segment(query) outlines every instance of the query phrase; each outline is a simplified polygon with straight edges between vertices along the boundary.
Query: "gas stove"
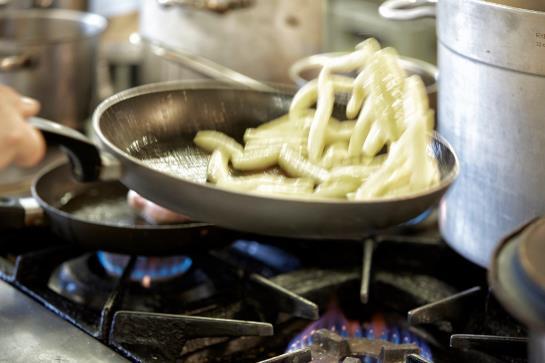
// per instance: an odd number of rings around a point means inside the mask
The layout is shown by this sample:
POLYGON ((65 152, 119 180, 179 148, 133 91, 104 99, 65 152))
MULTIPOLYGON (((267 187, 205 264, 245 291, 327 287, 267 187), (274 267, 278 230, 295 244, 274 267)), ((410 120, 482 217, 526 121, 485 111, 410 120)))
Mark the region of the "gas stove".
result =
POLYGON ((432 216, 423 222, 368 236, 360 241, 305 241, 253 236, 217 244, 224 246, 187 255, 147 257, 119 255, 102 251, 88 251, 60 239, 44 228, 24 229, 3 235, 0 250, 0 321, 13 322, 0 328, 0 352, 7 352, 0 361, 40 361, 40 353, 60 361, 96 361, 169 362, 434 362, 527 362, 527 330, 501 308, 487 287, 486 271, 457 256, 440 239, 432 216), (17 339, 13 337, 35 335, 35 339, 17 339), (49 336, 46 343, 39 338, 42 334, 49 336))

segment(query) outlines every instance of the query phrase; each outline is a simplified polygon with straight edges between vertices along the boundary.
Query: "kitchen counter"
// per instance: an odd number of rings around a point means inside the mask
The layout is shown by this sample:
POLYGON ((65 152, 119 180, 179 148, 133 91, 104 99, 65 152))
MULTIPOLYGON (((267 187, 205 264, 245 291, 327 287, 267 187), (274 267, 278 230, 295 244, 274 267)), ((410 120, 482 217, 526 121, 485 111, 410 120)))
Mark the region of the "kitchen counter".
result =
POLYGON ((33 300, 5 282, 0 281, 0 363, 14 363, 53 362, 57 363, 80 362, 128 362, 124 358, 67 322, 59 318, 33 300))

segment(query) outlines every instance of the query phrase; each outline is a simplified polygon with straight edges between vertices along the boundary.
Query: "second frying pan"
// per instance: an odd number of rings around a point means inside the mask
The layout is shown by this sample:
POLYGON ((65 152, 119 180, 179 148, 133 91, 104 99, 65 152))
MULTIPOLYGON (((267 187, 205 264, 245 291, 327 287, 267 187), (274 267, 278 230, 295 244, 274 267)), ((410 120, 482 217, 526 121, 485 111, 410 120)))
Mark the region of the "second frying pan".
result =
POLYGON ((229 242, 228 238, 214 238, 217 233, 226 233, 203 223, 188 223, 165 225, 156 225, 148 223, 137 215, 127 203, 127 188, 117 181, 80 183, 73 179, 69 164, 63 164, 43 173, 34 183, 32 190, 33 198, 0 198, 0 228, 18 228, 36 224, 48 223, 54 232, 66 240, 94 250, 98 249, 118 253, 144 255, 179 254, 207 248, 223 241, 229 242))
POLYGON ((440 185, 424 192, 408 196, 371 201, 299 200, 252 195, 225 190, 206 183, 206 170, 209 156, 194 145, 193 139, 197 131, 207 129, 222 131, 240 140, 246 128, 253 127, 284 114, 288 111, 293 91, 261 91, 222 85, 216 82, 193 83, 181 82, 168 82, 142 86, 124 91, 104 101, 96 110, 93 117, 94 130, 107 153, 100 153, 97 148, 81 135, 65 128, 42 122, 33 123, 46 132, 47 137, 63 144, 69 149, 74 170, 81 180, 90 180, 119 178, 122 183, 146 198, 169 209, 193 218, 231 229, 260 234, 295 238, 324 239, 358 239, 372 231, 400 224, 417 216, 435 204, 446 191, 458 174, 458 160, 450 145, 436 134, 428 151, 437 161, 441 175, 440 185))

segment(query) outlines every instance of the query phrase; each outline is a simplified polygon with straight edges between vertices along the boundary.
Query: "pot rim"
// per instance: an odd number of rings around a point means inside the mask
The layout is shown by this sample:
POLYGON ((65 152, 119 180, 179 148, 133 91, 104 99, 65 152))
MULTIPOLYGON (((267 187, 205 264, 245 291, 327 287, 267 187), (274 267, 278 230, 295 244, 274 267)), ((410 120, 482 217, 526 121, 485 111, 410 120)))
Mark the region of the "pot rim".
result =
POLYGON ((528 13, 540 15, 545 16, 545 10, 535 10, 524 8, 517 7, 494 2, 490 2, 489 0, 468 0, 479 5, 489 7, 495 7, 507 11, 515 13, 524 13, 522 14, 528 13))
POLYGON ((54 21, 59 20, 77 23, 83 23, 91 29, 84 32, 80 32, 77 36, 71 36, 61 35, 52 39, 38 36, 34 39, 26 40, 19 40, 15 38, 4 38, 0 33, 0 43, 7 44, 19 44, 25 46, 34 46, 56 44, 69 43, 96 37, 103 33, 108 26, 108 22, 106 18, 100 15, 93 13, 62 9, 12 9, 0 12, 0 21, 17 21, 17 19, 43 19, 47 21, 54 21))
MULTIPOLYGON (((302 76, 302 72, 315 68, 321 67, 323 62, 332 57, 345 55, 351 52, 336 51, 338 52, 329 52, 316 54, 300 59, 291 65, 288 71, 290 79, 299 87, 301 87, 309 81, 302 76)), ((437 93, 437 87, 438 75, 439 73, 438 68, 434 65, 425 61, 418 59, 404 56, 400 56, 401 65, 405 70, 416 69, 420 71, 420 73, 425 74, 434 81, 430 83, 426 83, 426 90, 428 94, 437 93)))

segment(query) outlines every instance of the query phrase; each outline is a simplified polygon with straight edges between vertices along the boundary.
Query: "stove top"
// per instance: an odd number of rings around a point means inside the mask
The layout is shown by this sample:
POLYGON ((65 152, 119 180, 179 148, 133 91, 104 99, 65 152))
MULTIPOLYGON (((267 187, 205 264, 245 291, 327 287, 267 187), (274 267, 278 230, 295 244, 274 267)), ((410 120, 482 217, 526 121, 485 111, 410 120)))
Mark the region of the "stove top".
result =
MULTIPOLYGON (((487 288, 485 270, 471 264, 452 252, 440 239, 433 219, 417 225, 400 228, 366 238, 361 241, 302 241, 263 237, 232 241, 224 247, 185 256, 151 257, 126 256, 97 251, 87 251, 57 238, 46 229, 25 229, 4 234, 0 247, 0 301, 8 297, 11 304, 0 304, 0 320, 13 321, 17 313, 13 306, 32 304, 39 314, 27 314, 24 324, 15 323, 20 334, 42 336, 52 323, 63 327, 53 329, 48 341, 58 345, 47 349, 69 362, 72 352, 83 350, 88 354, 96 354, 91 361, 129 360, 135 362, 396 362, 526 362, 526 330, 501 308, 487 288), (73 338, 53 338, 59 331, 73 338)), ((14 352, 9 360, 30 362, 46 349, 13 337, 13 330, 3 328, 0 332, 0 350, 14 352)))
POLYGON ((52 314, 39 304, 12 286, 0 280, 0 319, 2 328, 0 330, 0 341, 1 353, 0 362, 74 362, 78 361, 93 362, 127 362, 127 360, 98 341, 90 338, 85 333, 52 314))

